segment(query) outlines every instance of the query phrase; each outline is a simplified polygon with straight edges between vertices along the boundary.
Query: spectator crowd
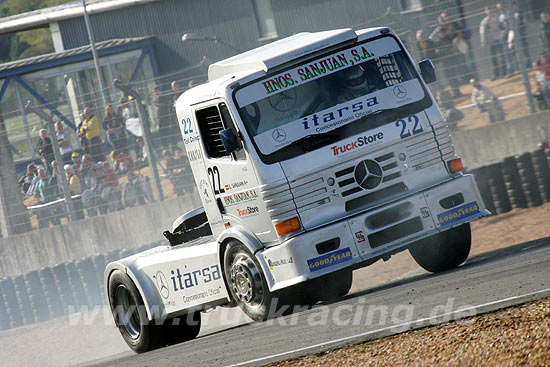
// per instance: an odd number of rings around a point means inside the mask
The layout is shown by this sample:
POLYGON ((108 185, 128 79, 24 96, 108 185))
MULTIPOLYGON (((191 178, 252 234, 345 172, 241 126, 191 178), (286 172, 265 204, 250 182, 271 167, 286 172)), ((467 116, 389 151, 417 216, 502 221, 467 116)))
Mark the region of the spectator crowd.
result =
MULTIPOLYGON (((421 29, 416 32, 417 49, 421 59, 430 58, 436 67, 438 78, 432 89, 447 120, 451 124, 459 121, 465 116, 455 108, 453 100, 464 95, 459 88, 468 84, 472 86, 472 101, 480 111, 488 113, 490 123, 506 119, 505 113, 496 94, 485 84, 480 81, 472 50, 477 47, 472 37, 472 32, 461 19, 454 19, 450 11, 444 11, 437 18, 437 24, 431 29, 421 29)), ((486 52, 490 65, 490 79, 495 80, 514 76, 521 70, 520 61, 531 76, 532 92, 539 110, 550 109, 550 12, 544 9, 539 13, 540 22, 537 28, 537 36, 540 46, 539 54, 531 56, 528 33, 524 15, 519 8, 517 2, 513 2, 511 8, 507 7, 508 3, 498 3, 484 8, 484 15, 479 25, 479 47, 486 52)))
POLYGON ((103 114, 99 115, 90 107, 85 107, 80 115, 80 121, 74 132, 61 121, 55 122, 55 137, 49 137, 47 129, 40 129, 36 151, 40 158, 40 162, 32 162, 28 164, 25 174, 19 180, 22 194, 27 198, 26 203, 36 216, 39 228, 61 224, 61 218, 69 216, 65 208, 63 190, 55 157, 53 144, 57 144, 63 161, 62 169, 68 184, 73 206, 73 218, 77 220, 152 202, 154 198, 151 179, 141 170, 149 166, 148 151, 153 155, 153 161, 160 166, 164 175, 161 177, 171 183, 173 196, 181 196, 194 191, 189 164, 180 146, 179 128, 175 114, 174 103, 183 91, 177 82, 172 82, 170 91, 162 93, 158 87, 154 88, 154 106, 157 110, 158 125, 159 129, 153 147, 145 148, 142 127, 137 110, 136 101, 130 96, 120 97, 118 105, 108 104, 103 114))

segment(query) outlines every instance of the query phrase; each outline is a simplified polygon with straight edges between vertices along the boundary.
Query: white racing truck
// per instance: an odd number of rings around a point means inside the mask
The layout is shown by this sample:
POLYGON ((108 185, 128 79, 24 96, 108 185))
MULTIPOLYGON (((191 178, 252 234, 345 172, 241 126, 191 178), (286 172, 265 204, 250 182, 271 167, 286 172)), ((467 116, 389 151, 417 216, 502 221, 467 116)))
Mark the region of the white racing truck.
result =
POLYGON ((105 272, 105 283, 111 309, 122 336, 134 351, 141 352, 194 338, 200 330, 200 312, 218 306, 238 306, 254 320, 266 320, 282 305, 309 304, 346 295, 352 284, 352 271, 407 249, 420 266, 434 273, 459 266, 469 255, 471 240, 469 222, 488 214, 472 176, 463 174, 461 160, 455 154, 447 126, 426 84, 436 80, 432 62, 424 59, 417 68, 396 34, 386 27, 355 31, 348 29, 295 35, 210 65, 209 82, 184 92, 175 105, 184 143, 203 207, 182 215, 165 235, 171 243, 109 264, 105 272))

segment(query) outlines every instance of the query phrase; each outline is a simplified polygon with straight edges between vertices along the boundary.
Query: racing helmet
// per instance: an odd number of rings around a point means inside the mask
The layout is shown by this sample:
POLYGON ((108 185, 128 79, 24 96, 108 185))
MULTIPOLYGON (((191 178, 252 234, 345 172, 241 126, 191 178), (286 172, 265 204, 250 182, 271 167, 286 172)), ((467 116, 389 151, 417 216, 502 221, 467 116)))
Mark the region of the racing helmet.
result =
POLYGON ((352 67, 344 71, 343 78, 343 82, 346 89, 353 93, 359 93, 363 92, 367 90, 367 83, 366 76, 363 69, 357 65, 356 67, 352 67))

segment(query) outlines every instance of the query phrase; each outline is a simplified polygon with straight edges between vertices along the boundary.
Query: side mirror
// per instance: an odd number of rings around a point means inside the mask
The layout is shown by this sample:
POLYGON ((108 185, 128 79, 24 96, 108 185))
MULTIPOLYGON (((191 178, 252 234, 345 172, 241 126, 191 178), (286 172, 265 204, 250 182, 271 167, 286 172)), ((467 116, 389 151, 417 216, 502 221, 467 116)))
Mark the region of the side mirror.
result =
POLYGON ((422 77, 424 79, 425 83, 429 84, 434 82, 436 81, 436 77, 435 70, 433 63, 429 59, 425 59, 420 62, 419 65, 422 77))
POLYGON ((228 128, 220 131, 219 134, 220 138, 227 153, 230 154, 242 148, 242 147, 238 138, 233 128, 228 128))

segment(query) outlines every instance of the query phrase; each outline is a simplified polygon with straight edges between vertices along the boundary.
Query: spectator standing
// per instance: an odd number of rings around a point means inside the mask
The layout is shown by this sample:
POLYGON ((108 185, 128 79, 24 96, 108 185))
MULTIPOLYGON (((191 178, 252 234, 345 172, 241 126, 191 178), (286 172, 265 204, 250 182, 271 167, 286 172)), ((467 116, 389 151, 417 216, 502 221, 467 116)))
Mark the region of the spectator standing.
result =
POLYGON ((527 36, 527 31, 526 26, 523 15, 520 11, 517 2, 513 1, 513 16, 515 21, 517 25, 517 29, 519 34, 516 35, 512 29, 511 44, 511 49, 516 60, 518 55, 518 45, 521 45, 521 49, 520 52, 524 55, 526 62, 526 69, 529 69, 531 66, 531 60, 529 52, 529 48, 527 36))
POLYGON ((173 186, 173 193, 178 196, 182 196, 185 194, 187 183, 184 176, 185 176, 188 165, 187 159, 183 155, 182 150, 178 147, 174 149, 173 157, 168 150, 164 150, 162 154, 166 161, 166 167, 165 172, 168 176, 173 186))
POLYGON ((454 97, 458 97, 463 96, 459 89, 459 78, 456 58, 459 56, 453 42, 453 36, 448 27, 442 25, 437 28, 437 33, 432 39, 437 47, 436 51, 443 69, 444 74, 450 87, 454 97))
POLYGON ((505 120, 505 115, 499 100, 497 96, 486 86, 482 85, 477 78, 473 78, 470 82, 473 87, 472 96, 472 101, 478 108, 482 112, 488 112, 490 121, 491 123, 505 120))
POLYGON ((59 197, 59 193, 63 190, 60 190, 60 186, 58 182, 58 176, 59 172, 58 170, 57 163, 54 159, 54 161, 52 161, 51 166, 52 173, 50 178, 49 179, 49 184, 52 185, 56 186, 57 190, 56 197, 59 197))
POLYGON ((435 64, 437 63, 438 59, 436 51, 436 45, 432 40, 427 38, 423 30, 418 30, 416 34, 417 46, 420 56, 421 60, 424 59, 429 59, 435 64))
POLYGON ((80 165, 81 167, 81 157, 79 152, 74 152, 71 154, 72 164, 73 162, 72 166, 74 170, 76 175, 79 175, 80 165))
POLYGON ((550 14, 547 10, 540 12, 540 18, 541 22, 540 25, 539 38, 541 42, 542 52, 544 54, 550 54, 550 14))
POLYGON ((80 145, 85 153, 89 153, 89 143, 85 135, 81 133, 81 129, 85 120, 85 116, 82 112, 79 116, 80 121, 77 127, 77 134, 79 139, 80 145))
POLYGON ((81 183, 82 190, 90 189, 92 190, 96 188, 98 184, 97 178, 102 170, 102 167, 96 163, 94 163, 90 155, 85 153, 82 158, 82 162, 79 171, 80 185, 81 183))
POLYGON ((473 75, 475 70, 475 66, 472 55, 469 40, 471 37, 471 31, 463 26, 459 21, 454 21, 449 11, 443 11, 438 17, 438 25, 432 33, 436 39, 440 28, 445 28, 446 32, 452 41, 455 61, 455 72, 461 85, 466 84, 473 75))
POLYGON ((106 161, 102 163, 103 173, 103 183, 100 194, 101 199, 100 214, 106 214, 107 210, 112 212, 118 210, 122 210, 122 203, 121 192, 119 188, 119 179, 117 174, 110 166, 109 162, 106 161))
POLYGON ((489 53, 492 65, 493 79, 501 77, 506 74, 506 67, 504 57, 504 46, 501 40, 501 34, 500 23, 498 17, 491 9, 490 7, 485 7, 485 13, 486 15, 481 22, 479 27, 481 48, 488 48, 489 53))
MULTIPOLYGON (((73 167, 69 164, 65 164, 64 169, 69 187, 69 191, 71 192, 71 196, 79 195, 82 194, 82 189, 80 183, 79 177, 75 173, 73 167)), ((72 199, 74 207, 75 213, 75 217, 77 220, 84 219, 83 205, 81 196, 76 197, 72 199)))
POLYGON ((170 137, 169 144, 172 148, 176 146, 181 137, 181 132, 180 134, 179 126, 176 114, 176 110, 175 108, 177 100, 183 91, 178 81, 173 81, 171 84, 172 91, 170 105, 170 126, 169 124, 170 137))
POLYGON ((98 209, 100 205, 100 195, 101 187, 104 177, 102 164, 94 163, 91 156, 88 153, 82 156, 82 163, 80 169, 80 180, 82 191, 82 202, 89 216, 96 216, 98 213, 98 209))
MULTIPOLYGON (((134 163, 135 163, 135 167, 136 169, 140 169, 149 165, 149 163, 147 153, 147 149, 145 149, 145 144, 143 138, 136 138, 136 145, 138 148, 136 155, 137 157, 134 163)), ((150 149, 150 151, 156 163, 157 162, 158 164, 159 160, 155 150, 154 149, 150 149)))
POLYGON ((125 122, 121 114, 118 114, 113 105, 108 103, 105 113, 103 123, 103 128, 106 132, 107 138, 109 142, 112 146, 114 150, 121 151, 126 150, 127 140, 126 135, 125 122))
POLYGON ((55 123, 56 135, 57 143, 58 143, 63 162, 65 164, 71 164, 71 156, 73 152, 73 147, 71 142, 70 135, 69 131, 63 126, 62 122, 58 121, 55 123))
POLYGON ((114 162, 113 168, 116 173, 119 174, 126 173, 130 168, 131 170, 134 166, 134 162, 130 155, 126 154, 127 153, 114 151, 112 152, 111 153, 111 158, 114 162))
POLYGON ((550 78, 548 78, 542 66, 542 61, 537 61, 534 65, 534 71, 532 75, 533 80, 535 85, 532 91, 534 97, 539 110, 545 110, 550 108, 550 78))
POLYGON ((47 135, 47 131, 44 129, 40 129, 39 133, 40 135, 40 139, 38 142, 37 150, 45 167, 49 170, 50 165, 54 158, 54 154, 51 139, 47 135))
POLYGON ((34 190, 34 186, 38 179, 37 168, 35 164, 32 162, 27 165, 26 169, 26 173, 20 178, 18 182, 21 187, 21 192, 26 195, 31 196, 34 190))
POLYGON ((501 34, 501 41, 503 45, 505 63, 507 72, 506 76, 510 76, 518 69, 517 62, 512 51, 512 43, 510 38, 514 35, 511 28, 510 19, 509 13, 505 5, 501 3, 497 3, 496 6, 501 34))
MULTIPOLYGON (((38 170, 38 175, 39 179, 34 188, 34 194, 37 199, 37 204, 46 204, 55 200, 57 193, 57 185, 50 184, 50 180, 45 169, 41 167, 38 170)), ((51 206, 44 206, 36 211, 38 222, 38 229, 48 227, 50 222, 54 225, 60 224, 59 219, 53 212, 51 206)))
POLYGON ((128 182, 124 184, 123 190, 124 194, 124 205, 127 207, 132 207, 136 205, 142 205, 146 203, 146 200, 150 202, 150 203, 154 201, 152 190, 149 177, 140 174, 135 172, 134 170, 130 170, 127 174, 128 182))
POLYGON ((154 86, 154 98, 153 102, 157 112, 157 116, 159 125, 159 141, 161 147, 168 147, 172 139, 170 136, 172 132, 171 129, 171 119, 174 117, 171 111, 172 109, 172 100, 171 95, 167 94, 161 92, 158 86, 154 86))
POLYGON ((83 112, 84 116, 84 121, 80 129, 79 134, 85 136, 89 144, 89 153, 94 161, 105 161, 105 156, 103 150, 103 142, 101 138, 100 133, 99 121, 97 117, 93 115, 92 110, 88 107, 86 107, 83 112))

